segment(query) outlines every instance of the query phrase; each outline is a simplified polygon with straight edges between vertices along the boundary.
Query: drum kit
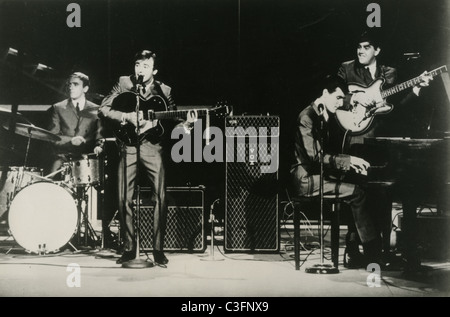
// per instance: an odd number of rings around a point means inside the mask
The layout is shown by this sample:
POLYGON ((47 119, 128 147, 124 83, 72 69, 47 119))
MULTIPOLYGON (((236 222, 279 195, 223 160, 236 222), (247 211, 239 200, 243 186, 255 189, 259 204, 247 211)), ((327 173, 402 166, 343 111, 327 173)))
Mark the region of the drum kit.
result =
MULTIPOLYGON (((13 128, 14 133, 28 138, 24 162, 24 166, 10 166, 0 167, 0 218, 7 212, 9 231, 14 240, 29 253, 42 254, 59 252, 67 243, 77 251, 79 250, 71 243, 76 236, 78 247, 83 247, 81 237, 84 232, 84 248, 90 243, 96 244, 100 240, 88 219, 88 189, 103 187, 103 159, 94 154, 83 155, 81 159, 73 160, 63 164, 62 168, 55 172, 45 176, 42 169, 27 166, 28 155, 31 139, 51 142, 58 141, 60 137, 44 129, 35 126, 28 122, 19 114, 15 114, 17 122, 13 128), (63 181, 57 181, 53 179, 57 174, 61 174, 63 181)), ((10 112, 0 110, 0 119, 6 115, 11 116, 10 112)), ((9 125, 3 124, 3 128, 11 131, 9 125)))

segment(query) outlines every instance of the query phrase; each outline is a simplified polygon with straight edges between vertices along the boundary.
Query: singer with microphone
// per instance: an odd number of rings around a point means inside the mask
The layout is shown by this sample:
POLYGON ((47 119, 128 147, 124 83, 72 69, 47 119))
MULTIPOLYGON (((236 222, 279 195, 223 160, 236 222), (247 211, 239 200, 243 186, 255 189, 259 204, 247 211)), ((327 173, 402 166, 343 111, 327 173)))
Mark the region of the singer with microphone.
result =
MULTIPOLYGON (((155 136, 150 134, 146 137, 139 138, 138 144, 128 144, 123 141, 120 145, 120 159, 118 169, 118 204, 123 240, 123 254, 117 261, 118 265, 130 261, 135 260, 139 251, 139 247, 136 242, 136 234, 133 221, 133 197, 137 183, 141 175, 145 175, 152 189, 153 195, 152 199, 155 203, 154 212, 153 235, 153 251, 154 263, 164 266, 169 262, 163 251, 167 213, 166 196, 166 171, 170 150, 166 150, 171 131, 167 131, 163 134, 155 136)), ((106 119, 105 123, 111 122, 113 124, 132 125, 133 130, 142 130, 156 123, 145 119, 135 111, 126 112, 113 109, 114 100, 121 95, 128 92, 134 92, 139 98, 137 104, 150 100, 154 95, 162 98, 167 108, 166 111, 176 110, 176 106, 171 94, 171 88, 163 83, 158 81, 154 77, 158 72, 156 54, 149 50, 141 50, 134 56, 134 74, 120 77, 118 81, 107 96, 102 100, 99 116, 106 119)), ((186 125, 186 130, 192 124, 184 121, 179 124, 186 125)))
POLYGON ((297 121, 297 127, 295 131, 294 151, 295 157, 290 172, 295 195, 309 197, 318 196, 320 192, 320 159, 322 154, 324 167, 323 184, 323 195, 327 197, 336 197, 343 198, 346 203, 350 205, 356 227, 363 243, 364 251, 364 257, 358 259, 358 265, 353 268, 363 267, 369 263, 380 263, 381 251, 381 240, 365 207, 366 194, 358 185, 339 181, 339 174, 346 171, 353 170, 358 173, 365 173, 370 164, 366 161, 358 157, 345 154, 334 153, 330 144, 328 123, 338 108, 342 107, 346 89, 345 84, 336 76, 327 76, 316 88, 314 95, 314 101, 300 112, 297 121))

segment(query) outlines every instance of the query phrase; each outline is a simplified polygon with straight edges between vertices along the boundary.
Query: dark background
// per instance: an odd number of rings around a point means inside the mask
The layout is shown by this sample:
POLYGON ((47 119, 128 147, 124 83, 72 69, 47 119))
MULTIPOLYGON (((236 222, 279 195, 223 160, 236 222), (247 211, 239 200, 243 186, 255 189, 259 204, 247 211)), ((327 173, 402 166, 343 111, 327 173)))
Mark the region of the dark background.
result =
MULTIPOLYGON (((356 50, 355 40, 366 26, 367 4, 374 2, 381 6, 381 31, 384 44, 380 61, 398 68, 400 80, 406 80, 442 65, 449 65, 450 47, 449 1, 417 1, 395 0, 378 1, 346 0, 150 0, 121 1, 117 0, 65 1, 1 1, 0 6, 0 105, 36 105, 35 110, 22 111, 29 120, 41 127, 46 128, 47 113, 41 109, 65 98, 64 83, 68 75, 75 71, 85 72, 92 79, 88 98, 99 104, 119 76, 133 73, 133 54, 140 49, 150 49, 158 53, 159 71, 157 78, 173 88, 173 97, 179 106, 212 106, 224 101, 233 106, 234 114, 268 114, 281 116, 280 180, 284 178, 289 165, 293 126, 298 112, 311 102, 310 90, 318 79, 329 73, 336 73, 340 63, 355 58, 356 50), (81 5, 81 28, 70 28, 66 25, 67 5, 72 2, 81 5), (50 71, 34 70, 38 62, 53 67, 50 71), (417 59, 407 59, 403 53, 419 52, 421 57, 417 59), (6 55, 9 47, 18 49, 22 56, 6 55)), ((448 130, 448 100, 440 78, 436 78, 428 89, 424 90, 416 106, 406 110, 397 109, 390 115, 402 135, 426 137, 448 130)), ((172 184, 203 184, 210 188, 223 182, 224 173, 223 164, 191 163, 184 167, 172 184)), ((16 152, 2 151, 1 165, 21 165, 25 141, 23 137, 14 137, 16 152)), ((32 140, 29 165, 45 165, 47 142, 32 140)))

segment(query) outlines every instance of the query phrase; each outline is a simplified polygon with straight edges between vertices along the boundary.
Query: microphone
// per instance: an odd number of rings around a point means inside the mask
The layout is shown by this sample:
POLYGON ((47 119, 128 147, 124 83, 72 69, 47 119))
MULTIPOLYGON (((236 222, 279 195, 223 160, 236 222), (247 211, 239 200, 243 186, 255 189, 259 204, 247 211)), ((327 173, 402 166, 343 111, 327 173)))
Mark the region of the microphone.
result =
POLYGON ((137 78, 137 81, 136 86, 138 90, 141 89, 142 89, 142 93, 144 93, 144 95, 146 91, 145 90, 145 86, 144 88, 143 81, 144 77, 143 75, 139 75, 137 78))
POLYGON ((324 114, 324 106, 323 104, 319 104, 318 107, 319 112, 319 116, 322 116, 323 118, 324 114))
POLYGON ((408 61, 413 59, 417 59, 421 57, 421 56, 420 52, 407 52, 403 53, 403 56, 407 58, 408 61))
POLYGON ((324 121, 326 121, 324 115, 324 106, 323 104, 319 104, 318 107, 319 112, 320 124, 321 138, 323 138, 324 130, 324 121))

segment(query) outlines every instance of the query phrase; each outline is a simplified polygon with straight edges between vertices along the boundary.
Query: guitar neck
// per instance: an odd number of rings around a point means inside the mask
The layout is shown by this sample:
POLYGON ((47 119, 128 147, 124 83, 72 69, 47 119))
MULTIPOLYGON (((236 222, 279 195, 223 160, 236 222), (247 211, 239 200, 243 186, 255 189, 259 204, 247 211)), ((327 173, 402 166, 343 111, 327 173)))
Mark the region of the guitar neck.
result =
MULTIPOLYGON (((381 92, 382 97, 385 98, 402 91, 406 89, 414 86, 418 84, 422 81, 420 76, 419 76, 404 82, 381 92)), ((447 67, 446 66, 442 66, 440 67, 435 69, 427 73, 429 74, 433 77, 434 77, 442 73, 447 71, 447 67)))
MULTIPOLYGON (((187 113, 191 110, 176 110, 172 111, 168 111, 154 112, 149 113, 149 117, 152 119, 170 119, 187 118, 187 113)), ((196 111, 198 116, 205 116, 207 113, 208 109, 197 109, 196 111)))

